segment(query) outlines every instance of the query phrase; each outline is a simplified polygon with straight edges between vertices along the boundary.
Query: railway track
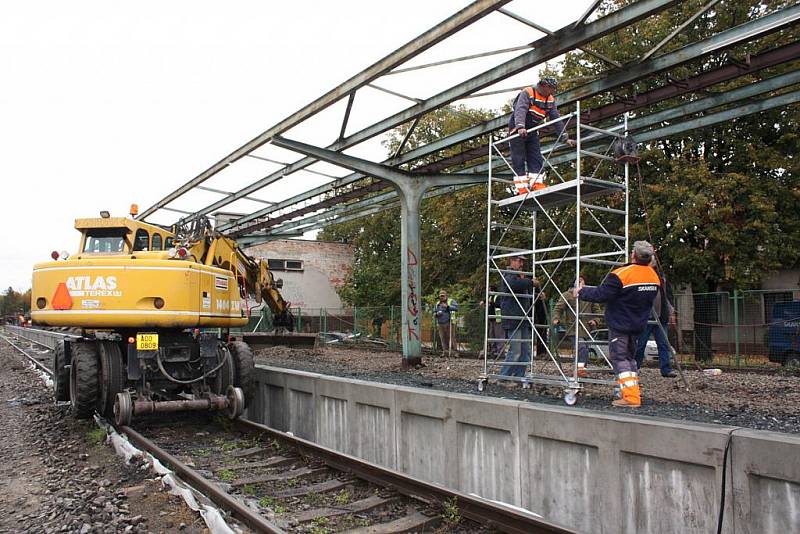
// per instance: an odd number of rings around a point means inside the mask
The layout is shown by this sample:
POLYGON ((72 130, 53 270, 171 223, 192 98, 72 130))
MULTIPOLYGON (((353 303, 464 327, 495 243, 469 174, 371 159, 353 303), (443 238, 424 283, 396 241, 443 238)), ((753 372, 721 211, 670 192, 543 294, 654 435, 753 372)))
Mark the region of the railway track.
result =
MULTIPOLYGON (((463 494, 339 452, 245 419, 233 421, 204 414, 189 414, 177 422, 162 415, 141 419, 134 428, 124 426, 119 428, 137 447, 148 452, 172 469, 183 479, 255 532, 284 532, 374 534, 413 532, 435 532, 483 533, 496 531, 516 533, 564 533, 573 531, 548 522, 529 512, 472 495, 463 494)), ((44 361, 49 361, 50 354, 3 336, 13 346, 40 367, 51 373, 44 361)), ((6 331, 44 347, 52 347, 60 338, 70 334, 6 331)))

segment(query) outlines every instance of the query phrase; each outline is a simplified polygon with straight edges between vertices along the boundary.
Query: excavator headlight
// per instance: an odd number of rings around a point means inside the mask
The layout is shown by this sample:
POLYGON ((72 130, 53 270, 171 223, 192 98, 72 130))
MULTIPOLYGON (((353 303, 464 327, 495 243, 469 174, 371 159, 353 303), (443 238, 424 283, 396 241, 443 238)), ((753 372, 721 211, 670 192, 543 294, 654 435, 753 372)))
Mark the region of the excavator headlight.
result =
POLYGON ((69 257, 70 256, 68 252, 66 251, 61 251, 60 256, 61 257, 65 260, 67 260, 69 257))
POLYGON ((174 247, 172 247, 168 249, 168 254, 169 258, 175 258, 177 253, 177 249, 174 247))
POLYGON ((185 259, 188 255, 188 249, 184 247, 181 247, 177 249, 177 257, 180 259, 185 259))
POLYGON ((59 256, 59 252, 57 251, 52 251, 51 254, 51 258, 54 260, 58 260, 59 256))

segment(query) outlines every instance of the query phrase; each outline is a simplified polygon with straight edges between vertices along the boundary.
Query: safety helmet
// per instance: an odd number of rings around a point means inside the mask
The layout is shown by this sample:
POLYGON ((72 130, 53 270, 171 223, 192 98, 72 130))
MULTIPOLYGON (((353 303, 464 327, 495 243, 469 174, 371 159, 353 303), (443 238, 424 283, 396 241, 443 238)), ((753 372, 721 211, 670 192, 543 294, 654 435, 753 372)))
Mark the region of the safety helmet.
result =
POLYGON ((558 81, 553 77, 544 77, 540 79, 539 83, 550 87, 554 90, 557 90, 558 86, 558 81))

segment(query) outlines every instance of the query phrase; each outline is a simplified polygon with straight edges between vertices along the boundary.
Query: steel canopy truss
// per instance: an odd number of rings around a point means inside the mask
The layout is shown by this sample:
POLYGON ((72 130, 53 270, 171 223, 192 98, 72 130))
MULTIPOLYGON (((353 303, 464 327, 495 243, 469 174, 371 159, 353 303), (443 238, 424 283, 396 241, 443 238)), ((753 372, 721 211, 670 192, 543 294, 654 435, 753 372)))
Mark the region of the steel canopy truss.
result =
MULTIPOLYGON (((554 32, 506 8, 511 0, 477 0, 248 142, 146 210, 139 217, 146 218, 160 209, 184 215, 183 219, 210 214, 243 198, 266 205, 229 223, 218 225, 218 229, 247 243, 297 233, 376 212, 398 203, 402 206, 403 347, 404 363, 414 363, 420 355, 419 302, 420 275, 419 206, 422 199, 486 181, 487 162, 449 174, 449 169, 486 156, 486 146, 421 167, 414 162, 450 147, 493 134, 507 123, 508 115, 494 118, 428 144, 404 152, 406 142, 422 116, 462 99, 507 91, 493 89, 494 84, 572 50, 580 49, 612 67, 605 75, 559 95, 561 105, 608 92, 707 55, 717 53, 790 26, 800 19, 800 5, 783 8, 679 49, 663 53, 659 50, 717 2, 710 0, 638 60, 626 66, 593 50, 590 43, 678 5, 679 0, 638 0, 592 21, 599 0, 587 0, 587 10, 574 22, 554 32), (527 44, 409 66, 411 60, 496 10, 510 24, 522 24, 545 35, 527 44), (504 54, 525 52, 422 100, 387 88, 381 82, 384 77, 504 54), (351 111, 358 106, 357 91, 367 87, 413 102, 411 106, 348 135, 351 111), (288 138, 285 134, 341 100, 345 111, 334 142, 324 148, 288 138), (230 187, 211 187, 202 184, 244 158, 265 159, 281 168, 258 178, 239 190, 229 191, 230 187), (391 158, 378 163, 342 153, 347 150, 403 124, 410 124, 409 133, 391 158), (332 181, 278 202, 252 197, 255 192, 299 171, 312 172, 332 181), (170 204, 191 190, 202 190, 223 196, 219 200, 193 212, 170 204), (290 163, 254 153, 269 144, 302 156, 290 163), (352 171, 342 178, 308 168, 318 162, 325 162, 352 171), (390 183, 394 190, 384 191, 386 184, 379 182, 357 187, 366 176, 390 183)), ((695 91, 799 57, 800 45, 796 43, 684 80, 671 80, 661 88, 585 113, 580 119, 585 124, 598 123, 624 112, 695 91)), ((719 112, 643 132, 646 136, 700 126, 719 112)), ((659 125, 655 115, 630 120, 632 132, 659 125)), ((690 110, 679 105, 672 108, 676 120, 711 108, 690 110)), ((792 96, 781 95, 761 101, 767 109, 779 102, 793 102, 792 96)), ((564 154, 553 157, 553 165, 570 157, 564 154)), ((586 136, 587 149, 591 150, 592 135, 586 136)))

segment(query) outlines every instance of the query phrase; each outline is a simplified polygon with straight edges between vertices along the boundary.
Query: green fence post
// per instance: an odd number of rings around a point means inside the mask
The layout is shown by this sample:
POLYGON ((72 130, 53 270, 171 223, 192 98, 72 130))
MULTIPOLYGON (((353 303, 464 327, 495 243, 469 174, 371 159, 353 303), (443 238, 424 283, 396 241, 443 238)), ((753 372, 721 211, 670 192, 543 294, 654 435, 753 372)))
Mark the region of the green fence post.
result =
POLYGON ((740 337, 739 312, 738 305, 739 299, 738 290, 734 289, 733 293, 734 309, 734 317, 735 339, 735 351, 736 367, 738 368, 740 365, 740 337))
POLYGON ((395 343, 394 324, 394 308, 393 304, 390 308, 390 317, 388 333, 389 348, 394 349, 396 345, 395 343))

